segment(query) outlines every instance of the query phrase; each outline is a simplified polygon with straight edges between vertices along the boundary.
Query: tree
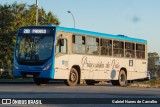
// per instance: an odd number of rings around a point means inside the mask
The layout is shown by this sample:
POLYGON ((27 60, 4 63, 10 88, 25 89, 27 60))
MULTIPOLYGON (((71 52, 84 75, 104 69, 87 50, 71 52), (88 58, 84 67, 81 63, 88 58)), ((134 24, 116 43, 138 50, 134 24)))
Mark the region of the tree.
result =
POLYGON ((160 76, 160 66, 159 65, 155 65, 155 62, 156 58, 160 58, 159 57, 158 53, 154 52, 152 53, 148 53, 148 69, 150 72, 151 73, 151 77, 154 77, 156 73, 157 76, 160 76))
MULTIPOLYGON (((8 4, 0 5, 0 68, 6 69, 5 70, 11 75, 12 70, 13 66, 14 46, 16 41, 16 35, 19 27, 24 26, 35 25, 36 21, 35 19, 36 15, 36 5, 18 4, 15 1, 13 4, 9 5, 8 4)), ((53 23, 56 25, 59 25, 60 23, 58 19, 52 12, 48 12, 48 14, 43 8, 39 8, 39 17, 38 24, 40 25, 44 25, 48 24, 53 23)))

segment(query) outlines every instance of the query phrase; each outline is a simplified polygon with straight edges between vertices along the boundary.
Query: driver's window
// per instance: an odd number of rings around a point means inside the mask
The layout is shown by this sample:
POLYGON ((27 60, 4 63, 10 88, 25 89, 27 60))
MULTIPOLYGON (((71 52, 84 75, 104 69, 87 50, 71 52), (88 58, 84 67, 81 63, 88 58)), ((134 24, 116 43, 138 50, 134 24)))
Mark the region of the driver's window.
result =
POLYGON ((67 53, 67 40, 65 39, 58 39, 57 42, 55 53, 57 54, 58 53, 67 53))
POLYGON ((67 53, 67 40, 66 39, 62 39, 63 41, 61 43, 61 53, 67 53))

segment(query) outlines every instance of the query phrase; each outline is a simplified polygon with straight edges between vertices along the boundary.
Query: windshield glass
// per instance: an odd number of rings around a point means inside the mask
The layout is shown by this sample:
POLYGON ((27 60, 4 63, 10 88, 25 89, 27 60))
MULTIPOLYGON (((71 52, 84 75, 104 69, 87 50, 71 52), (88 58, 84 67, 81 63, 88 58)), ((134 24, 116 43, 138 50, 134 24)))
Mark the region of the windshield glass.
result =
POLYGON ((17 40, 16 49, 16 54, 15 54, 17 59, 19 60, 17 61, 44 61, 50 58, 52 54, 53 40, 53 36, 41 35, 20 35, 22 36, 18 36, 17 40))

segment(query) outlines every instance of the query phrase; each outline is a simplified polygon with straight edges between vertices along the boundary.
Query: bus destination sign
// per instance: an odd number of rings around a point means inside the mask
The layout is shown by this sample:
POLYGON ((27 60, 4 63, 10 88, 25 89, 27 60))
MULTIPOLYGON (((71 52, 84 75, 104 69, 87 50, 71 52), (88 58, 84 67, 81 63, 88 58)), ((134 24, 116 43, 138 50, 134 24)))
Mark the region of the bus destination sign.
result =
POLYGON ((51 30, 47 29, 29 29, 25 28, 27 29, 23 29, 23 33, 26 34, 46 34, 51 33, 49 31, 51 30))

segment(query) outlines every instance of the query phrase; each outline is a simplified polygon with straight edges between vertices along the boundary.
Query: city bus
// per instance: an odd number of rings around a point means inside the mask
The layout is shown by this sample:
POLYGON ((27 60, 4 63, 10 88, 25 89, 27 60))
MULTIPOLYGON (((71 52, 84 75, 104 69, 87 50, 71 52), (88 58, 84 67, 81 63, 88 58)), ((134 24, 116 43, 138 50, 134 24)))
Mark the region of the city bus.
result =
POLYGON ((129 81, 139 80, 147 78, 147 41, 142 39, 133 38, 123 35, 118 35, 108 34, 96 32, 64 27, 49 25, 44 26, 26 26, 19 28, 14 53, 14 62, 13 75, 16 77, 20 77, 24 78, 28 77, 33 78, 36 85, 45 84, 50 80, 63 80, 66 85, 70 86, 74 86, 81 83, 81 81, 85 81, 86 85, 93 85, 99 82, 104 81, 110 81, 113 85, 126 86, 129 81))

